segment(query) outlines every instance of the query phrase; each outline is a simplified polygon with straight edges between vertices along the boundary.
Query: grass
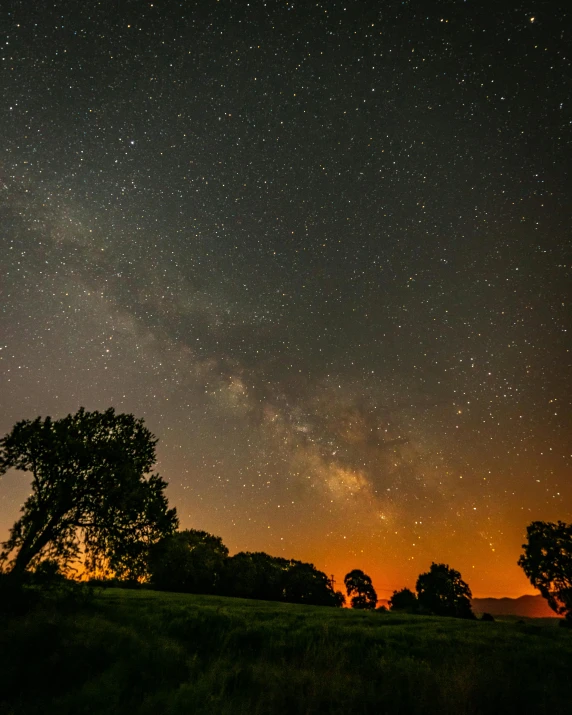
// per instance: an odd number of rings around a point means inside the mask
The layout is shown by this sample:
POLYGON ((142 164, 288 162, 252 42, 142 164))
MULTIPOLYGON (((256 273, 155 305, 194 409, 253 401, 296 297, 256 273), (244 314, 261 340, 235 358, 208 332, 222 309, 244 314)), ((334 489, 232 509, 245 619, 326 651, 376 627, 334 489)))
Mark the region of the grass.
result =
POLYGON ((184 714, 249 715, 295 714, 392 715, 421 714, 458 715, 571 712, 572 694, 572 631, 557 627, 556 621, 484 623, 432 617, 373 613, 203 596, 113 589, 100 593, 88 608, 65 614, 52 607, 0 622, 0 712, 10 715, 37 714, 184 714))

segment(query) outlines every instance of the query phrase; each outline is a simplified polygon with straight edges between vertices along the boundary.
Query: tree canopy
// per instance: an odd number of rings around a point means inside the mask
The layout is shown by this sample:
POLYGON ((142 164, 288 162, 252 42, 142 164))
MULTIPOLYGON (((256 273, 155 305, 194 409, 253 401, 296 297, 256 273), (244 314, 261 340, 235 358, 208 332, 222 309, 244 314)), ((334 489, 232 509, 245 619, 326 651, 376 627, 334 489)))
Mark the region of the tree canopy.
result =
POLYGON ((419 575, 416 585, 419 606, 437 615, 464 618, 474 618, 470 600, 472 596, 469 586, 463 581, 459 572, 444 564, 432 563, 429 572, 419 575))
POLYGON ((522 568, 533 586, 539 590, 550 606, 557 614, 566 616, 567 620, 572 621, 572 524, 567 524, 561 521, 556 523, 550 522, 534 521, 527 528, 527 543, 523 544, 524 554, 519 558, 518 563, 522 568))
POLYGON ((145 572, 148 547, 177 528, 176 509, 169 509, 164 492, 167 483, 151 470, 155 460, 156 439, 141 420, 130 414, 118 414, 111 408, 103 412, 81 410, 57 421, 48 417, 18 422, 0 442, 0 475, 12 468, 32 473, 31 493, 21 509, 22 514, 11 529, 9 539, 3 543, 2 560, 13 574, 18 575, 45 558, 53 558, 66 565, 83 554, 87 566, 92 566, 99 560, 105 560, 110 570, 119 576, 139 577, 145 572))
POLYGON ((221 586, 221 593, 232 596, 314 605, 341 606, 344 602, 343 594, 335 592, 328 577, 311 564, 295 560, 272 556, 263 552, 240 552, 227 560, 221 586))
POLYGON ((417 610, 418 604, 417 598, 414 592, 407 588, 403 588, 402 590, 393 592, 392 596, 389 600, 389 604, 392 610, 396 611, 400 610, 409 612, 417 610))
POLYGON ((190 529, 166 537, 151 547, 149 553, 149 569, 152 585, 161 590, 207 594, 216 592, 218 587, 228 554, 228 548, 223 544, 222 539, 206 532, 190 529))
POLYGON ((345 598, 340 591, 335 592, 329 578, 311 564, 294 560, 291 560, 284 577, 284 601, 292 603, 300 603, 340 607, 345 603, 345 598))
POLYGON ((355 569, 348 573, 344 578, 344 582, 348 597, 351 597, 351 604, 352 608, 366 610, 375 609, 377 602, 377 595, 372 583, 371 578, 361 570, 355 569))

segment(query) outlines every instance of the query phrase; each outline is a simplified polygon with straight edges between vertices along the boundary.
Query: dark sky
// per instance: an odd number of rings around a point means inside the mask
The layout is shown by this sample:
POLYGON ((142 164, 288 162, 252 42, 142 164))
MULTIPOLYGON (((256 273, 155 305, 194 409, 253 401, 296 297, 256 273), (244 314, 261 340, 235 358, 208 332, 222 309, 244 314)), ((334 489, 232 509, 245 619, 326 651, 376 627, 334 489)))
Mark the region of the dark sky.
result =
MULTIPOLYGON (((0 202, 2 274, 0 432, 6 433, 17 420, 113 406, 141 417, 159 438, 159 468, 183 526, 219 534, 231 550, 257 550, 310 561, 340 580, 351 567, 368 571, 381 597, 408 585, 435 559, 459 569, 477 595, 519 595, 532 590, 516 564, 526 525, 533 519, 572 520, 571 211, 572 108, 571 15, 564 2, 267 2, 253 1, 36 3, 11 0, 1 9, 0 202)), ((0 483, 0 538, 4 538, 30 486, 23 474, 7 474, 0 483)))

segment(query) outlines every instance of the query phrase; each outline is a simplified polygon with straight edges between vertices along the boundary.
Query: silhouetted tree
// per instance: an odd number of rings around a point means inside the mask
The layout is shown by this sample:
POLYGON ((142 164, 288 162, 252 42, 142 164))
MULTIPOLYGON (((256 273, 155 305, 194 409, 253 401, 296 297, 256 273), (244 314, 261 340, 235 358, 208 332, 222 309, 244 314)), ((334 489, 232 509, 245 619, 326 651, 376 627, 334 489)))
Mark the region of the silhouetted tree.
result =
POLYGON ((556 523, 550 522, 534 521, 527 528, 527 543, 523 544, 524 554, 519 558, 518 563, 523 569, 533 586, 539 590, 550 606, 557 614, 565 616, 568 621, 572 622, 572 524, 567 524, 561 521, 556 523))
POLYGON ((472 609, 470 600, 472 595, 469 586, 461 578, 461 574, 447 565, 432 563, 429 572, 420 575, 416 584, 419 606, 437 615, 464 618, 475 618, 472 609))
POLYGON ((313 564, 292 560, 289 563, 289 568, 285 571, 283 583, 284 587, 284 598, 286 602, 340 607, 344 604, 345 598, 341 592, 335 592, 326 574, 315 568, 313 564))
POLYGON ((149 551, 149 571, 153 586, 161 590, 208 594, 215 593, 219 584, 229 551, 220 538, 206 532, 190 529, 166 537, 151 547, 149 551))
POLYGON ((137 577, 143 575, 146 568, 148 546, 177 529, 176 509, 169 510, 164 492, 166 482, 150 471, 155 461, 156 439, 140 420, 129 414, 116 414, 112 408, 104 412, 86 412, 82 407, 77 413, 58 420, 47 418, 19 422, 0 442, 0 475, 12 468, 32 473, 31 494, 22 507, 22 515, 12 527, 9 538, 3 545, 2 559, 13 575, 20 578, 26 570, 47 557, 65 565, 83 550, 87 563, 104 558, 115 575, 137 577))
POLYGON ((485 613, 487 612, 483 613, 480 620, 486 622, 495 622, 495 618, 489 613, 485 613))
POLYGON ((418 604, 417 598, 414 592, 407 588, 405 588, 399 591, 394 591, 392 596, 389 600, 389 603, 391 610, 400 611, 398 610, 412 612, 417 610, 418 604))
POLYGON ((344 578, 344 583, 346 587, 348 597, 351 597, 351 604, 352 608, 370 610, 375 609, 377 602, 377 596, 370 577, 358 568, 348 573, 344 578))
POLYGON ((224 594, 238 597, 277 601, 283 600, 283 577, 288 565, 288 560, 278 557, 273 557, 263 552, 239 552, 227 560, 222 583, 222 590, 224 594))

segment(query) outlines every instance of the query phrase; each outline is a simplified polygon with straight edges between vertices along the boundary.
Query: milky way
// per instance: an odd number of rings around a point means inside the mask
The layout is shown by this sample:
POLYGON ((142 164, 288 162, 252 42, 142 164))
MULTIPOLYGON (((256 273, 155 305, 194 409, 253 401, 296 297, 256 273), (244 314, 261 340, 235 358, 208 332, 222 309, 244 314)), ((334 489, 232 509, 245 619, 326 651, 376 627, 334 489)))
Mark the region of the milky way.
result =
MULTIPOLYGON (((537 3, 534 12, 485 3, 313 3, 204 1, 193 3, 125 3, 121 10, 62 1, 45 8, 13 1, 2 13, 0 200, 2 275, 0 429, 5 434, 16 420, 112 406, 143 418, 159 439, 159 468, 184 528, 201 528, 221 536, 231 550, 257 550, 311 561, 340 580, 351 567, 368 571, 381 597, 413 582, 435 559, 459 569, 477 595, 518 595, 531 590, 516 564, 527 524, 534 519, 572 519, 572 383, 570 331, 570 176, 572 75, 564 5, 537 3)), ((25 475, 10 473, 0 483, 0 539, 7 533, 29 488, 25 475)))

